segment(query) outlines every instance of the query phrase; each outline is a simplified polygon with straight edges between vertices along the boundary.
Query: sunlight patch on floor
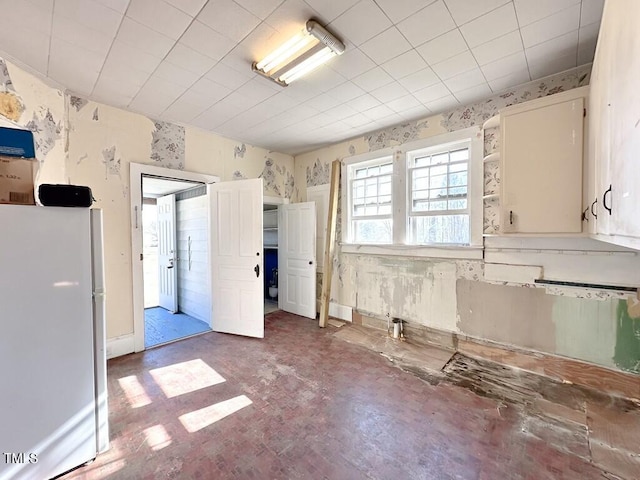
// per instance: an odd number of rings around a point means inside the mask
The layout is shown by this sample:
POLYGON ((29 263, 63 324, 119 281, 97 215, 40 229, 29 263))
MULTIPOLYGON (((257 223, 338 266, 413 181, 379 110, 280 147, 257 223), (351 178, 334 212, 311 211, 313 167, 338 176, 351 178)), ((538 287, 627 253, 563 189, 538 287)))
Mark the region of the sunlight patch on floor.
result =
POLYGON ((215 404, 183 415, 178 418, 188 432, 193 433, 218 421, 252 404, 252 401, 244 395, 241 395, 215 404))
POLYGON ((201 359, 196 359, 189 361, 183 362, 151 370, 150 373, 155 381, 163 391, 167 398, 171 398, 225 382, 226 380, 201 359))
POLYGON ((121 377, 118 381, 120 386, 124 392, 131 407, 136 408, 142 407, 152 403, 144 388, 141 384, 136 376, 121 377))

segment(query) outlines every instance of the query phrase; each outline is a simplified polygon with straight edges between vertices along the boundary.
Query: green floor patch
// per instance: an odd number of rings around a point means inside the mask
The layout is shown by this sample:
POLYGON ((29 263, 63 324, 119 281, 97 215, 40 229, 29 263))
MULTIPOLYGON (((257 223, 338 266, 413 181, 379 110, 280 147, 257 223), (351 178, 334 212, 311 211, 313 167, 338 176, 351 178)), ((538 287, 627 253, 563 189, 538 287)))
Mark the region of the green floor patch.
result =
POLYGON ((614 354, 614 362, 620 369, 631 372, 640 373, 640 317, 630 317, 628 309, 628 304, 626 300, 620 300, 618 304, 616 315, 617 324, 616 343, 614 354))

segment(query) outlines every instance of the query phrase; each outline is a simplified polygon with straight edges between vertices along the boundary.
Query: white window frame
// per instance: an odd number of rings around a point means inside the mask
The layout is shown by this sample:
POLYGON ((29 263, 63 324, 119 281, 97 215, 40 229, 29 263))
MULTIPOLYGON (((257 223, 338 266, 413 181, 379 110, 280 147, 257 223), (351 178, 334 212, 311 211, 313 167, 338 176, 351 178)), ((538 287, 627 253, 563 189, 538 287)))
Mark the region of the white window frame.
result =
POLYGON ((419 140, 396 146, 343 159, 342 174, 342 191, 346 193, 342 195, 342 252, 353 253, 474 259, 482 259, 483 237, 482 233, 483 223, 483 142, 481 126, 472 127, 419 140), (455 245, 435 244, 421 245, 408 243, 408 222, 409 189, 407 185, 409 180, 409 156, 421 151, 432 149, 438 146, 446 148, 450 145, 463 143, 469 141, 468 188, 467 194, 470 229, 469 245, 455 245), (354 242, 351 227, 351 215, 352 207, 350 185, 351 173, 366 162, 375 163, 376 160, 393 155, 392 204, 393 240, 392 244, 359 244, 354 242))

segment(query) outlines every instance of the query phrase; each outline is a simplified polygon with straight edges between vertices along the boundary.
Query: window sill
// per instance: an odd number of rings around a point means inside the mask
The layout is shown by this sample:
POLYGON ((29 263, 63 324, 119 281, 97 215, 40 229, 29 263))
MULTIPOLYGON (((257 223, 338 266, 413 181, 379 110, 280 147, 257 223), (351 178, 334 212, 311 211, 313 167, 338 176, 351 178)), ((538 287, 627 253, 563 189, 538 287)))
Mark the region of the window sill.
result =
POLYGON ((354 254, 381 255, 394 256, 437 258, 460 259, 483 260, 483 246, 426 246, 404 245, 378 245, 356 244, 341 244, 341 253, 354 254))

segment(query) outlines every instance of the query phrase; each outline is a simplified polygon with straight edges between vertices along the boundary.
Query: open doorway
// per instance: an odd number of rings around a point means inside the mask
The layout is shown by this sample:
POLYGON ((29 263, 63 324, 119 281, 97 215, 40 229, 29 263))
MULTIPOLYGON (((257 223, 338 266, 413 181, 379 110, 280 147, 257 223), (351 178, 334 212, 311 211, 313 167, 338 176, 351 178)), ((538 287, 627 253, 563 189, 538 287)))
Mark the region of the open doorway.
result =
POLYGON ((264 256, 264 299, 264 314, 266 315, 275 311, 279 310, 278 303, 278 209, 278 205, 265 203, 263 206, 263 234, 264 256))
POLYGON ((145 349, 183 338, 210 331, 210 291, 208 287, 208 209, 205 183, 142 175, 142 219, 145 349))

